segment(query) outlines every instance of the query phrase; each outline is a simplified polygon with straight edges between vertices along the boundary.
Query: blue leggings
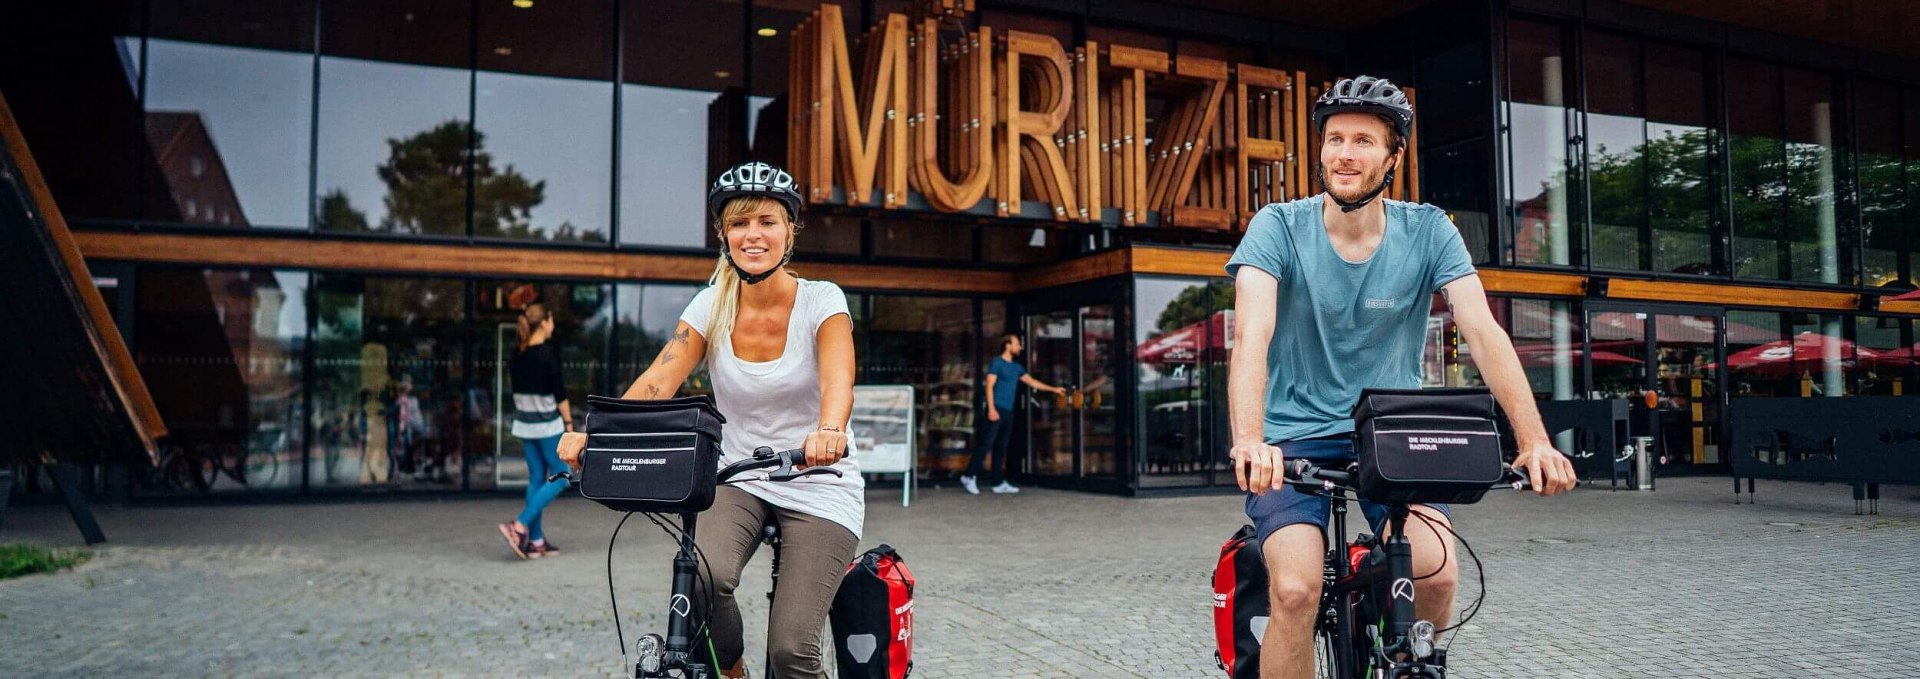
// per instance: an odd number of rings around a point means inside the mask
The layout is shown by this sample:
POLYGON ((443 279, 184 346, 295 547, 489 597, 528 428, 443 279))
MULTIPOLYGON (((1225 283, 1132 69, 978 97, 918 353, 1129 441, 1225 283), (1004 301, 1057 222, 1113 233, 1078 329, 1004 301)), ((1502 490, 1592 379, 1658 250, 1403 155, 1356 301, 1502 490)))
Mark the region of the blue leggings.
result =
POLYGON ((566 466, 560 459, 557 452, 560 436, 556 435, 548 438, 522 440, 530 476, 526 492, 526 507, 517 519, 527 528, 529 538, 535 540, 543 539, 541 516, 545 508, 571 485, 567 479, 546 480, 549 475, 566 470, 566 466))

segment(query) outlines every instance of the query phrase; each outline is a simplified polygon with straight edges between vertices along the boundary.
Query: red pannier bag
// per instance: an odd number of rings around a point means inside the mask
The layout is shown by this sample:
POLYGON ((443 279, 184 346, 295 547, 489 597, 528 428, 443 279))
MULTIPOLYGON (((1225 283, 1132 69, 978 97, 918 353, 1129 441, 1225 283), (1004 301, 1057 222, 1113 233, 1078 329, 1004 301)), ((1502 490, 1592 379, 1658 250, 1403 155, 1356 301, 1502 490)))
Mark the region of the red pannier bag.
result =
POLYGON ((883 544, 864 553, 849 565, 829 612, 839 679, 907 679, 912 669, 913 601, 915 581, 902 558, 891 546, 883 544))
POLYGON ((1248 525, 1241 528, 1223 544, 1213 579, 1214 625, 1217 645, 1216 658, 1219 666, 1232 679, 1258 679, 1261 643, 1270 615, 1267 577, 1255 528, 1248 525))

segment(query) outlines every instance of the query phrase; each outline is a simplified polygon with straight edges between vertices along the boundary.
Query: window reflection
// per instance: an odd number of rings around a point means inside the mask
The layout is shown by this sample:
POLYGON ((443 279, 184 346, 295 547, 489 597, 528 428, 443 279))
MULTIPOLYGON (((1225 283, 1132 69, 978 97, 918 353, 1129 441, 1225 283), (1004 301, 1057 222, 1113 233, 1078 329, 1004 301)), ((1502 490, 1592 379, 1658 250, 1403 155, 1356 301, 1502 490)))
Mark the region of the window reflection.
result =
POLYGON ((1911 334, 1911 319, 1861 316, 1855 318, 1854 329, 1857 342, 1858 368, 1855 374, 1859 382, 1852 391, 1858 395, 1904 396, 1912 386, 1914 363, 1914 348, 1905 341, 1911 334))
POLYGON ((1228 432, 1217 426, 1226 408, 1223 389, 1226 371, 1227 338, 1234 290, 1231 284, 1188 279, 1137 278, 1135 284, 1134 360, 1138 365, 1138 450, 1141 486, 1197 486, 1220 481, 1209 473, 1229 470, 1220 444, 1228 432))
POLYGON ((1509 23, 1508 95, 1510 184, 1505 190, 1516 264, 1574 265, 1577 243, 1581 241, 1569 202, 1577 192, 1569 192, 1568 137, 1569 112, 1566 86, 1567 70, 1561 29, 1555 25, 1516 20, 1509 23))
POLYGON ((150 10, 154 26, 146 47, 145 131, 161 184, 154 192, 167 198, 149 204, 148 220, 211 226, 306 228, 313 74, 311 2, 291 0, 238 4, 202 0, 156 0, 150 10))
POLYGON ((1856 83, 1854 92, 1859 150, 1855 185, 1858 189, 1862 236, 1865 244, 1865 257, 1862 263, 1863 283, 1869 287, 1876 287, 1899 281, 1903 234, 1907 220, 1907 184, 1903 168, 1901 90, 1886 84, 1863 80, 1856 83))
POLYGON ((485 168, 476 167, 474 235, 558 241, 608 242, 613 90, 606 83, 612 76, 612 6, 605 2, 536 3, 526 8, 503 2, 480 3, 474 111, 478 137, 503 176, 517 171, 529 179, 525 194, 512 201, 491 193, 485 168))
POLYGON ((1836 174, 1836 125, 1840 123, 1833 79, 1828 75, 1797 69, 1784 70, 1786 122, 1787 219, 1780 246, 1787 250, 1791 280, 1835 284, 1848 281, 1841 268, 1851 263, 1851 240, 1843 231, 1837 203, 1836 174))
POLYGON ((1646 220, 1646 177, 1643 149, 1647 141, 1645 113, 1641 98, 1641 65, 1639 41, 1631 38, 1590 32, 1585 43, 1587 91, 1586 140, 1588 181, 1592 199, 1592 265, 1597 268, 1642 269, 1645 247, 1642 230, 1646 220))
POLYGON ((493 412, 482 391, 464 390, 463 352, 467 345, 466 284, 460 280, 372 277, 320 273, 314 282, 316 324, 312 338, 315 367, 313 391, 316 417, 347 433, 315 441, 312 486, 370 486, 404 488, 458 488, 465 457, 458 447, 467 413, 493 412))
POLYGON ((1653 271, 1698 274, 1721 273, 1712 252, 1715 196, 1721 184, 1713 150, 1716 145, 1708 108, 1707 57, 1703 51, 1655 43, 1645 44, 1646 141, 1643 153, 1648 182, 1646 199, 1653 239, 1651 257, 1653 271))
MULTIPOLYGON (((213 270, 143 266, 138 271, 134 320, 138 333, 136 363, 170 431, 154 483, 163 490, 193 493, 300 488, 305 410, 303 360, 307 321, 305 272, 262 269, 213 270)), ((320 436, 337 430, 316 426, 320 436)))
POLYGON ((1729 101, 1742 102, 1728 111, 1731 127, 1729 140, 1734 276, 1746 278, 1782 278, 1787 269, 1781 264, 1782 251, 1778 244, 1783 218, 1779 198, 1787 192, 1783 141, 1779 69, 1772 65, 1741 59, 1729 59, 1726 66, 1729 101))
POLYGON ((1798 380, 1793 377, 1790 368, 1783 369, 1781 358, 1792 359, 1793 350, 1788 342, 1781 312, 1729 311, 1726 316, 1726 337, 1730 391, 1733 397, 1794 397, 1800 395, 1798 380), (1767 360, 1735 361, 1730 357, 1744 354, 1759 358, 1763 353, 1767 360))
POLYGON ((444 236, 467 236, 468 161, 472 160, 475 195, 474 214, 490 216, 488 230, 510 231, 526 223, 527 212, 544 200, 544 188, 516 168, 495 162, 484 137, 475 134, 468 119, 470 50, 468 5, 418 1, 340 0, 324 7, 320 70, 318 173, 314 209, 317 228, 325 230, 444 236))

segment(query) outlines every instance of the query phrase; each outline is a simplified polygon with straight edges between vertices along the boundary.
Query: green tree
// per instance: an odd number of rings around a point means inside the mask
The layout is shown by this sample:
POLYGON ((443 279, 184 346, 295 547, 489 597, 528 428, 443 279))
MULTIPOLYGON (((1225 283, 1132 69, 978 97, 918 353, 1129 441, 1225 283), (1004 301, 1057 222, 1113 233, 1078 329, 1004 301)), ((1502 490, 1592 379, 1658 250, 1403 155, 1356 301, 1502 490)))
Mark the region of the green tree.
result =
POLYGON ((1233 286, 1226 284, 1205 284, 1191 286, 1181 291, 1161 312, 1156 323, 1157 332, 1169 332, 1208 319, 1218 311, 1232 308, 1234 297, 1233 286))
POLYGON ((381 227, 390 232, 448 235, 463 235, 466 224, 467 171, 471 159, 474 193, 472 219, 475 236, 532 237, 531 209, 544 201, 545 180, 530 180, 509 165, 496 169, 492 155, 484 150, 485 137, 466 122, 453 120, 404 139, 389 139, 390 157, 376 171, 389 188, 385 201, 388 213, 381 227), (470 159, 468 139, 472 139, 470 159))
POLYGON ((365 213, 352 207, 343 189, 336 188, 325 195, 321 200, 316 216, 316 223, 321 230, 335 231, 366 232, 371 230, 365 213))

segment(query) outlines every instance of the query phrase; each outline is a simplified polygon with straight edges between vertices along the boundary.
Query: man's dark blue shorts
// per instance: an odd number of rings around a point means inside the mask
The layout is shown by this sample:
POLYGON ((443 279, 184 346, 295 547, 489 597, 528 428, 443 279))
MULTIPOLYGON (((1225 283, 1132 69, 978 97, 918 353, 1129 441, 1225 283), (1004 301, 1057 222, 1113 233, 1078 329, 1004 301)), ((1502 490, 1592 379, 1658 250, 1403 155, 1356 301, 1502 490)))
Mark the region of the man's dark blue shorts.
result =
MULTIPOLYGON (((1271 534, 1288 525, 1297 524, 1312 524, 1324 531, 1328 525, 1331 501, 1327 498, 1300 492, 1288 485, 1279 490, 1258 494, 1249 493, 1246 500, 1246 513, 1253 522, 1262 543, 1271 534)), ((1307 459, 1319 467, 1343 467, 1356 459, 1351 440, 1345 436, 1336 438, 1321 438, 1279 443, 1284 460, 1307 459)), ((1376 535, 1382 534, 1388 511, 1386 506, 1362 500, 1362 511, 1376 535)), ((1450 518, 1450 506, 1436 503, 1427 505, 1450 518)))

